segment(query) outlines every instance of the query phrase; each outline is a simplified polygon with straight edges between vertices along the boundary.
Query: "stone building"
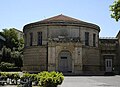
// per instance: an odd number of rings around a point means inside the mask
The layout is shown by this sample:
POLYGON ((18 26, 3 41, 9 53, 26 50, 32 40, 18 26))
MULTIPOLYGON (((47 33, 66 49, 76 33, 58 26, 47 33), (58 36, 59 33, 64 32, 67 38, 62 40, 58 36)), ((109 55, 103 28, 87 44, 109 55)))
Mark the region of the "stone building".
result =
POLYGON ((118 39, 117 37, 103 37, 99 39, 100 43, 99 45, 100 51, 100 56, 101 60, 100 58, 101 64, 100 63, 101 67, 101 71, 104 71, 105 69, 105 72, 113 72, 118 73, 120 67, 119 63, 120 63, 119 59, 120 59, 118 55, 119 53, 118 49, 119 45, 118 42, 119 44, 118 39))
MULTIPOLYGON (((117 57, 117 52, 115 47, 114 49, 116 50, 109 51, 115 53, 114 58, 111 57, 111 54, 106 57, 104 54, 104 47, 100 46, 102 45, 104 40, 106 41, 106 39, 99 39, 99 37, 100 27, 94 24, 89 23, 73 18, 63 15, 59 15, 47 19, 25 25, 23 29, 24 34, 25 42, 23 65, 23 71, 36 72, 45 71, 43 70, 50 71, 59 71, 64 73, 65 74, 77 75, 82 74, 90 74, 88 73, 95 74, 102 74, 106 72, 111 72, 113 71, 113 67, 111 67, 112 69, 111 71, 109 70, 107 71, 105 67, 106 67, 106 58, 108 61, 112 61, 108 59, 114 59, 114 63, 116 63, 116 65, 114 65, 114 68, 117 72, 119 67, 117 59, 119 59, 119 57, 117 57)), ((115 41, 112 39, 114 41, 110 41, 117 44, 118 39, 115 39, 115 41)))
POLYGON ((24 36, 23 32, 17 29, 13 28, 16 33, 17 33, 18 39, 24 38, 22 37, 24 36))

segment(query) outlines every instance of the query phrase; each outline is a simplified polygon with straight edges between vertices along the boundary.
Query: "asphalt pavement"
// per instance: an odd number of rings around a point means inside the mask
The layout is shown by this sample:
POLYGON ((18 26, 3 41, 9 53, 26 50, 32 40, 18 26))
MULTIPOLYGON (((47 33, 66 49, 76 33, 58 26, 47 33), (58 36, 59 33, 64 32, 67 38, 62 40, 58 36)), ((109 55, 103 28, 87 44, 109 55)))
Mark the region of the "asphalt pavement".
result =
MULTIPOLYGON (((120 76, 116 75, 117 76, 65 76, 65 78, 62 84, 63 85, 57 86, 60 87, 120 87, 120 76)), ((13 86, 8 85, 4 86, 0 86, 1 87, 16 87, 18 86, 13 86)))
POLYGON ((63 83, 60 87, 120 87, 120 76, 73 76, 75 77, 71 76, 73 77, 65 77, 65 79, 63 83))

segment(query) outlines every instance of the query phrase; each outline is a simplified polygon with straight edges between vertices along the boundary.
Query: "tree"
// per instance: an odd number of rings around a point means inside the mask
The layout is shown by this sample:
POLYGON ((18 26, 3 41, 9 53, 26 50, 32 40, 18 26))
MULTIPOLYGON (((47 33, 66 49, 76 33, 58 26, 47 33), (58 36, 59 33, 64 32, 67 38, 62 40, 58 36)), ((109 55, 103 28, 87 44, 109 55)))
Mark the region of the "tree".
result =
POLYGON ((6 48, 6 47, 5 45, 2 49, 2 57, 1 61, 4 62, 11 62, 11 49, 10 48, 6 48))
POLYGON ((18 44, 18 51, 22 53, 23 53, 24 43, 24 39, 22 38, 20 38, 18 44))
POLYGON ((13 47, 18 48, 18 42, 19 42, 17 33, 15 32, 14 28, 9 28, 11 29, 3 29, 2 35, 3 34, 5 36, 6 42, 5 43, 7 48, 10 48, 12 50, 13 47))
POLYGON ((15 32, 15 28, 12 28, 8 29, 3 29, 3 32, 1 32, 4 36, 6 40, 5 43, 5 45, 2 49, 2 57, 1 62, 7 62, 14 63, 16 67, 20 67, 18 68, 22 67, 23 63, 22 58, 23 58, 23 54, 24 42, 23 38, 18 39, 18 36, 16 30, 15 32))
POLYGON ((112 12, 111 17, 115 19, 117 21, 119 21, 120 17, 120 0, 116 0, 118 1, 114 1, 113 5, 110 5, 110 11, 112 12))
POLYGON ((23 54, 22 56, 21 52, 13 50, 11 53, 11 56, 14 62, 15 66, 20 67, 24 66, 23 65, 23 60, 22 62, 23 54))

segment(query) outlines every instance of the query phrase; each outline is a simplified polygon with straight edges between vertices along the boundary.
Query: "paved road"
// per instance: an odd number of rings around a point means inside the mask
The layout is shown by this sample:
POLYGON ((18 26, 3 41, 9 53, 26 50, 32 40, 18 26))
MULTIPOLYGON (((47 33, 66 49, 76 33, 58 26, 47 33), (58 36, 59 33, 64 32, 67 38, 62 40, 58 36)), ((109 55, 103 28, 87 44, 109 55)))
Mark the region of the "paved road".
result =
MULTIPOLYGON (((68 76, 70 77, 65 77, 65 79, 63 83, 61 83, 63 84, 57 87, 120 87, 120 76, 68 76)), ((18 87, 16 86, 0 86, 1 87, 18 87)))
POLYGON ((65 79, 63 83, 60 87, 120 87, 120 76, 78 76, 80 77, 77 76, 75 77, 65 77, 65 79))

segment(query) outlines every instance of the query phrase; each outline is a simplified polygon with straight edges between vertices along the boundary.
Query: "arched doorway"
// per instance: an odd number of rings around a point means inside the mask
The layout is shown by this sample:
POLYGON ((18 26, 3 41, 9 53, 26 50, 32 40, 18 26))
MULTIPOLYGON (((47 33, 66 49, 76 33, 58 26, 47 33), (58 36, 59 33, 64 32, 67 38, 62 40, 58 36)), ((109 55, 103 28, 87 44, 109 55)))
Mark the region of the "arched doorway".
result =
POLYGON ((65 50, 63 51, 61 51, 59 55, 59 71, 65 73, 72 72, 72 57, 70 52, 65 50))

